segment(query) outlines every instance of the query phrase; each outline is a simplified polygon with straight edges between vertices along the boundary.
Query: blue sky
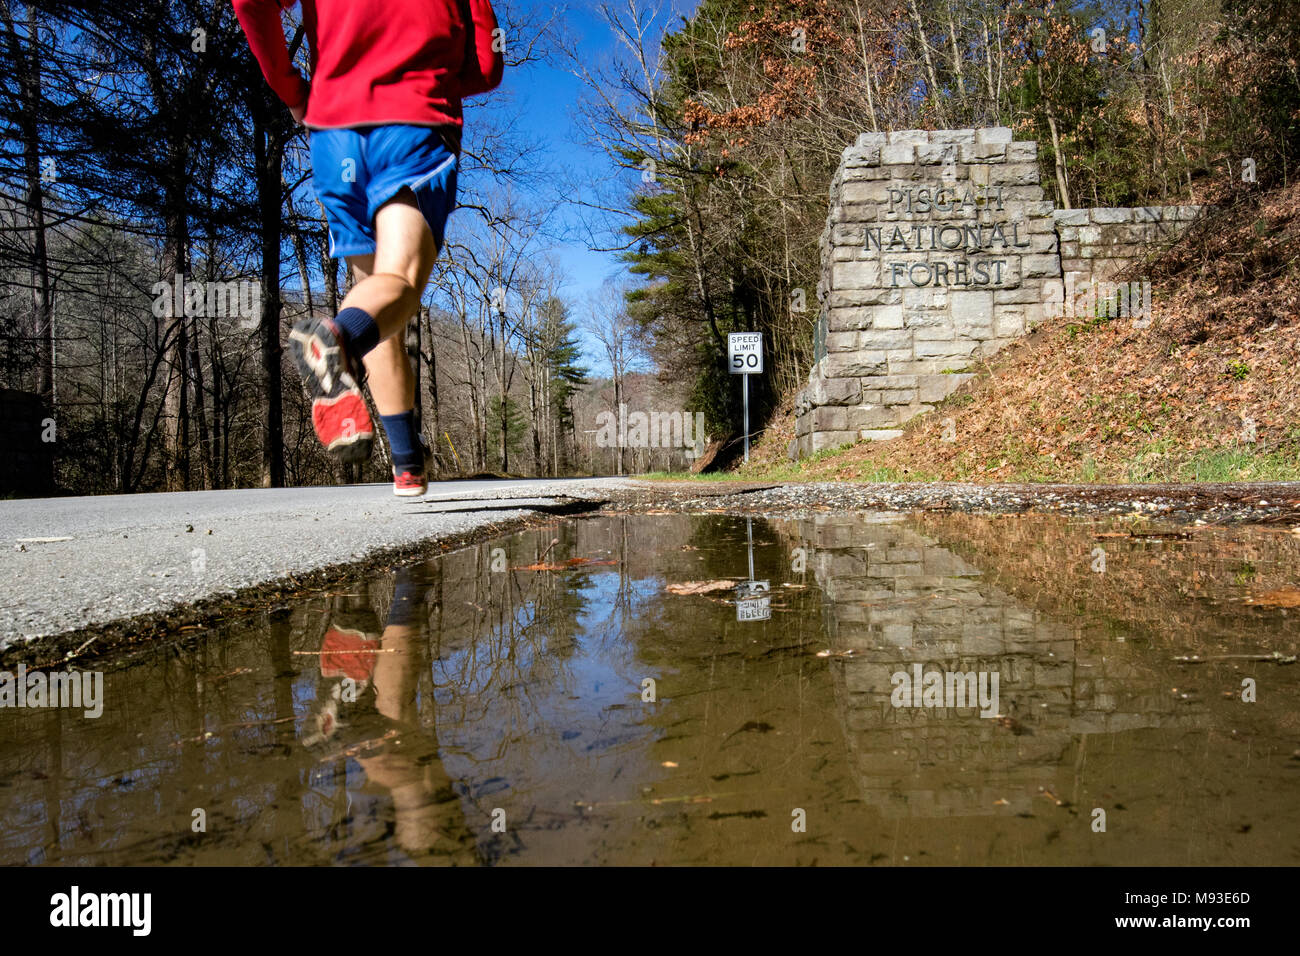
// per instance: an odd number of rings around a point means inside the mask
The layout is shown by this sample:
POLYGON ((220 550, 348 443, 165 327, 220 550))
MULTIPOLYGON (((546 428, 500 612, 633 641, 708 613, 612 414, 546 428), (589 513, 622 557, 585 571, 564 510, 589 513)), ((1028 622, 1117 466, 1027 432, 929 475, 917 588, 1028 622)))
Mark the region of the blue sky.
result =
MULTIPOLYGON (((604 153, 581 142, 582 136, 572 117, 584 89, 580 80, 569 72, 562 55, 547 64, 532 64, 507 72, 501 87, 517 103, 525 135, 545 145, 547 165, 556 170, 567 170, 596 179, 608 177, 614 168, 604 153)), ((541 16, 555 16, 558 28, 578 42, 578 49, 588 62, 598 62, 610 56, 612 44, 609 31, 583 0, 556 9, 554 5, 525 0, 541 16)), ((576 303, 585 300, 587 292, 598 288, 607 277, 622 271, 615 255, 589 251, 577 236, 556 246, 554 252, 572 279, 568 289, 576 303)), ((576 228, 582 213, 577 207, 559 208, 560 221, 576 228)))
MULTIPOLYGON (((618 171, 608 157, 595 146, 589 146, 575 120, 575 110, 585 91, 582 82, 570 72, 565 57, 557 54, 549 63, 532 64, 506 72, 501 89, 512 101, 512 112, 517 110, 524 135, 544 145, 546 166, 557 173, 555 187, 567 173, 590 183, 605 180, 616 173, 626 177, 629 188, 638 184, 636 171, 618 171)), ((593 213, 572 205, 560 205, 556 217, 572 234, 550 247, 569 279, 566 292, 577 321, 584 320, 588 296, 610 278, 626 274, 616 253, 590 251, 577 226, 593 213)), ((580 55, 589 68, 610 61, 616 51, 614 38, 593 6, 594 0, 574 0, 561 8, 538 0, 512 0, 522 2, 539 16, 555 16, 560 31, 575 41, 580 55)), ((607 364, 592 341, 584 336, 584 349, 594 374, 608 374, 607 364)), ((695 0, 665 0, 661 22, 672 22, 668 10, 693 8, 695 0)), ((474 121, 470 111, 466 123, 474 121)))
MULTIPOLYGON (((581 142, 582 134, 573 121, 573 112, 583 91, 582 83, 567 70, 561 58, 552 64, 534 64, 508 74, 502 85, 519 101, 526 132, 546 144, 549 162, 555 169, 589 173, 592 179, 608 177, 614 166, 603 153, 581 142)), ((571 276, 570 291, 576 301, 584 300, 588 291, 598 288, 608 276, 621 272, 621 265, 613 254, 590 251, 575 238, 558 246, 556 251, 562 265, 571 276)), ((612 41, 604 22, 590 13, 585 2, 568 4, 561 13, 563 30, 579 40, 579 50, 592 61, 608 58, 612 41)), ((573 225, 582 212, 572 207, 562 212, 562 217, 573 225)))

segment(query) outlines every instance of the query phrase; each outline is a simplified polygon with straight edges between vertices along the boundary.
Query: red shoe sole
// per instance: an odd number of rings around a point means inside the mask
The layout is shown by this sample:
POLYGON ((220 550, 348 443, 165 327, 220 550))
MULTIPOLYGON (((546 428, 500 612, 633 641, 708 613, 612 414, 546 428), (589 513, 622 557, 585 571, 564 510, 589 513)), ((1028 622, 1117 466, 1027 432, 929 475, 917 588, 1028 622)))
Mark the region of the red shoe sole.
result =
POLYGON ((313 426, 318 438, 328 451, 338 451, 361 442, 370 442, 373 438, 373 426, 364 400, 358 391, 348 391, 334 398, 316 398, 312 405, 313 426))

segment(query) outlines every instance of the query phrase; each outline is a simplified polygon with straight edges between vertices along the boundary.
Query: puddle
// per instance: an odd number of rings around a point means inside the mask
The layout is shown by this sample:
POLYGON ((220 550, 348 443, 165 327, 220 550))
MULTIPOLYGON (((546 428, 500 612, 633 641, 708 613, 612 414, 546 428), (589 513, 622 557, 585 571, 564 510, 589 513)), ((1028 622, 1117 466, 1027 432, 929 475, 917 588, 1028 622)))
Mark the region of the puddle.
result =
POLYGON ((0 709, 0 863, 9 864, 1115 864, 1243 865, 1299 863, 1300 666, 1284 663, 1300 644, 1300 536, 1264 528, 1164 528, 1131 536, 1124 520, 876 514, 799 520, 740 519, 726 516, 607 516, 563 521, 458 552, 263 617, 211 631, 104 674, 102 717, 70 709, 0 709), (976 694, 964 700, 926 700, 934 680, 976 694), (978 688, 998 695, 981 717, 978 688))

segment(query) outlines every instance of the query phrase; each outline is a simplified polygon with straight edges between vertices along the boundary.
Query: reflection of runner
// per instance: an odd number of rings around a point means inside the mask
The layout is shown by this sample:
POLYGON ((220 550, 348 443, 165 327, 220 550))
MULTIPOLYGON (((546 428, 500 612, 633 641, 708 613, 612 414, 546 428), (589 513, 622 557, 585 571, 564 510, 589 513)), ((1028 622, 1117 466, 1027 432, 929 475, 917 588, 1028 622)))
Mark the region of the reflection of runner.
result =
POLYGON ((501 37, 489 0, 302 0, 304 29, 311 54, 311 83, 295 70, 288 55, 279 11, 297 0, 234 0, 235 11, 266 79, 297 120, 310 128, 314 188, 328 215, 331 255, 345 257, 355 282, 334 319, 307 318, 294 325, 289 345, 312 401, 313 424, 322 444, 348 462, 365 460, 373 442, 373 427, 358 385, 365 372, 392 451, 396 495, 411 497, 426 492, 425 451, 414 418, 414 379, 400 334, 416 311, 443 241, 446 219, 454 207, 462 125, 461 99, 496 88, 503 70, 501 37))
POLYGON ((367 599, 345 598, 345 605, 332 615, 321 649, 322 686, 316 710, 302 741, 313 749, 336 749, 355 758, 369 780, 392 795, 394 839, 412 857, 432 854, 477 863, 474 838, 466 826, 457 794, 438 755, 438 742, 431 728, 421 726, 416 689, 424 658, 424 616, 423 583, 417 567, 397 571, 394 599, 382 632, 367 599))

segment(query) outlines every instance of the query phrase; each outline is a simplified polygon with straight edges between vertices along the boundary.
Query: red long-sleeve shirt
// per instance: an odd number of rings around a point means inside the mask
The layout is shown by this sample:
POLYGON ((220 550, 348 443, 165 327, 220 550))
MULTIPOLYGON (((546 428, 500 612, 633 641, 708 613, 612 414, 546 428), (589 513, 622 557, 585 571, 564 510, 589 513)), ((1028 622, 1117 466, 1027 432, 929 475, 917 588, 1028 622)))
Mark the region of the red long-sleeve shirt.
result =
POLYGON ((301 0, 306 41, 309 45, 312 78, 309 85, 290 62, 280 14, 299 0, 234 0, 235 11, 262 72, 275 93, 290 107, 306 106, 305 125, 317 129, 399 124, 462 126, 461 99, 493 89, 502 81, 503 61, 496 19, 489 0, 301 0))

